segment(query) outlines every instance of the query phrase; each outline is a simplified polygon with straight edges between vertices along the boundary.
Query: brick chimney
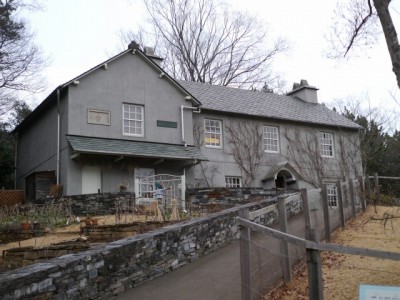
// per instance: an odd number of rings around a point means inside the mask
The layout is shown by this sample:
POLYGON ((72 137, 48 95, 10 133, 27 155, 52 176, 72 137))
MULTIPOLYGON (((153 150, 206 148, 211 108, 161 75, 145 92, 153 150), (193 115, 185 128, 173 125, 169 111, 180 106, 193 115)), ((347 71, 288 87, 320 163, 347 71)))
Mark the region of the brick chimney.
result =
POLYGON ((307 80, 302 79, 299 83, 295 83, 294 82, 292 91, 288 92, 287 95, 296 97, 304 101, 309 103, 313 103, 317 104, 318 102, 317 92, 318 90, 317 88, 308 84, 307 80))

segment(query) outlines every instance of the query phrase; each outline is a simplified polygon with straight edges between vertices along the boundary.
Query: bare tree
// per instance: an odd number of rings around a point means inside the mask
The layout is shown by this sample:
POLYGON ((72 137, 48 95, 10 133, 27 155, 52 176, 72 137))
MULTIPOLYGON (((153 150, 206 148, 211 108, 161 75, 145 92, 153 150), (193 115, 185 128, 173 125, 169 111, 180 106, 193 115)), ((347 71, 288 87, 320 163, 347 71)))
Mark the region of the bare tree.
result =
POLYGON ((226 122, 226 138, 231 150, 230 153, 237 164, 240 168, 242 173, 243 181, 243 186, 251 186, 251 185, 256 177, 258 169, 262 160, 264 152, 263 151, 263 136, 259 124, 249 121, 232 121, 226 122))
POLYGON ((326 163, 326 161, 320 154, 319 142, 317 134, 313 129, 307 129, 301 130, 297 128, 290 129, 286 128, 284 135, 287 141, 287 158, 290 163, 292 163, 303 179, 321 188, 323 178, 326 176, 324 167, 326 163))
POLYGON ((359 152, 361 148, 360 141, 360 137, 358 134, 346 132, 339 129, 339 131, 336 135, 339 148, 338 151, 338 164, 341 171, 341 177, 350 179, 351 178, 357 178, 363 174, 363 169, 359 166, 363 166, 362 161, 363 154, 359 152))
POLYGON ((331 46, 330 56, 333 57, 345 56, 349 53, 351 49, 361 46, 369 45, 375 42, 380 27, 383 31, 390 56, 392 64, 392 69, 396 77, 398 86, 400 87, 400 47, 395 27, 390 14, 389 7, 391 0, 350 0, 352 1, 340 2, 337 7, 335 20, 337 20, 333 25, 330 38, 331 46))
POLYGON ((33 5, 28 5, 18 0, 0 0, 0 117, 7 113, 17 105, 18 101, 19 92, 35 92, 39 91, 44 87, 42 78, 39 73, 44 65, 39 49, 32 43, 33 35, 29 32, 25 21, 19 18, 17 13, 19 9, 26 8, 32 9, 33 5))
MULTIPOLYGON (((357 123, 364 129, 360 131, 359 141, 360 145, 359 147, 364 170, 363 171, 364 174, 372 174, 376 172, 382 171, 387 164, 382 161, 384 158, 388 149, 388 142, 390 138, 389 134, 395 131, 396 119, 396 114, 382 107, 370 107, 361 106, 362 102, 367 102, 365 97, 360 99, 352 98, 335 101, 332 105, 338 112, 357 123)), ((342 141, 346 144, 343 148, 349 151, 348 145, 357 142, 354 140, 342 141)))
POLYGON ((255 18, 246 14, 232 11, 218 1, 210 0, 150 0, 145 2, 149 13, 152 32, 145 33, 143 28, 136 34, 131 33, 125 34, 125 40, 133 38, 143 44, 156 46, 158 54, 165 58, 164 67, 174 78, 226 86, 233 86, 245 88, 261 88, 266 84, 271 87, 277 87, 280 83, 279 76, 274 75, 271 68, 271 64, 275 56, 287 49, 285 41, 281 39, 267 43, 267 34, 262 23, 255 18))

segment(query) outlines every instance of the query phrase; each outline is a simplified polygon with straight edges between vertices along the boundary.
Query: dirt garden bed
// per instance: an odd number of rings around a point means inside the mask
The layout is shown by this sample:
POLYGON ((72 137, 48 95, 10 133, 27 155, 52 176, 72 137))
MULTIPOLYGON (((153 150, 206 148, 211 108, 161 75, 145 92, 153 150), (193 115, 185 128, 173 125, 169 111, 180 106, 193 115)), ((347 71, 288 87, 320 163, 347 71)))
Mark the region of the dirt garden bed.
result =
MULTIPOLYGON (((400 261, 395 261, 387 259, 379 259, 354 255, 347 255, 336 253, 326 252, 322 252, 322 260, 324 288, 324 299, 340 300, 349 299, 359 299, 359 284, 394 286, 400 286, 400 261)), ((339 229, 332 235, 332 243, 350 246, 375 249, 392 252, 400 253, 400 207, 377 207, 369 206, 365 213, 360 213, 355 220, 353 220, 346 224, 346 230, 339 229)), ((294 271, 294 279, 288 284, 275 288, 266 295, 264 299, 270 299, 274 300, 282 299, 287 300, 308 299, 308 291, 307 270, 306 265, 303 261, 294 271)))
POLYGON ((97 216, 88 221, 85 217, 77 218, 78 220, 67 226, 48 228, 42 228, 36 231, 31 229, 23 230, 16 225, 3 229, 3 234, 11 234, 16 236, 16 241, 0 244, 0 271, 4 271, 20 267, 66 254, 79 252, 89 248, 91 245, 95 245, 146 232, 184 220, 166 221, 162 221, 158 216, 129 214, 121 216, 118 219, 115 215, 97 216))

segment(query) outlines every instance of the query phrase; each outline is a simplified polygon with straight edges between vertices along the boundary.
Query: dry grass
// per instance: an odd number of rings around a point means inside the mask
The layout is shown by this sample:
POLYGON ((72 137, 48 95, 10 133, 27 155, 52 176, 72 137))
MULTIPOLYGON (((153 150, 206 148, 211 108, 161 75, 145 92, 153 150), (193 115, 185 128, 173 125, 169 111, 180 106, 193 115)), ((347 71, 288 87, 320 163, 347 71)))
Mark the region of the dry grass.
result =
MULTIPOLYGON (((359 284, 400 286, 400 261, 396 261, 385 259, 381 259, 352 255, 348 255, 326 252, 322 252, 322 258, 324 289, 324 299, 332 300, 359 299, 359 284)), ((365 213, 360 213, 356 219, 347 223, 345 230, 339 229, 333 234, 332 243, 350 246, 375 249, 380 250, 400 253, 400 207, 377 207, 375 212, 374 207, 370 206, 365 213)), ((296 269, 294 279, 289 284, 276 288, 266 295, 265 299, 282 299, 287 300, 308 299, 308 287, 306 266, 304 263, 296 269)))

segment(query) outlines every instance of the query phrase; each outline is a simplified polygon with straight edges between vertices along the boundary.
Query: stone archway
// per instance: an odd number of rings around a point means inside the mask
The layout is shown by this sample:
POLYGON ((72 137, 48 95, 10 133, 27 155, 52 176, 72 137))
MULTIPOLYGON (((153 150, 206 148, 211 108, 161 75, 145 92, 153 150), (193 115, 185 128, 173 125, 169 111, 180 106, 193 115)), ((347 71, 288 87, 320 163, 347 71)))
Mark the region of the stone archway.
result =
POLYGON ((288 162, 283 162, 273 166, 262 180, 268 188, 285 189, 299 189, 299 184, 298 182, 300 178, 299 174, 296 171, 288 162))

